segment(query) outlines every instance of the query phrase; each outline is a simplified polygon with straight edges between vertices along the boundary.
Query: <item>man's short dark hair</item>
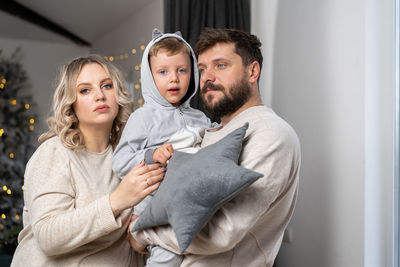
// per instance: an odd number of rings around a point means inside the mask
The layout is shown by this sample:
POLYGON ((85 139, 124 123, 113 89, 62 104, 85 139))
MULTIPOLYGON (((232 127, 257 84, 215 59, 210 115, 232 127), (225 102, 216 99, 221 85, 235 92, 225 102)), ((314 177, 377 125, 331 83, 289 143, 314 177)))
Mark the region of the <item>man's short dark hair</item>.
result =
POLYGON ((195 51, 198 56, 203 52, 213 47, 218 43, 233 43, 235 48, 234 52, 238 54, 242 59, 244 65, 247 66, 254 61, 258 62, 261 70, 263 58, 260 48, 261 46, 261 42, 256 36, 240 30, 232 29, 219 29, 205 28, 201 33, 195 46, 195 51))

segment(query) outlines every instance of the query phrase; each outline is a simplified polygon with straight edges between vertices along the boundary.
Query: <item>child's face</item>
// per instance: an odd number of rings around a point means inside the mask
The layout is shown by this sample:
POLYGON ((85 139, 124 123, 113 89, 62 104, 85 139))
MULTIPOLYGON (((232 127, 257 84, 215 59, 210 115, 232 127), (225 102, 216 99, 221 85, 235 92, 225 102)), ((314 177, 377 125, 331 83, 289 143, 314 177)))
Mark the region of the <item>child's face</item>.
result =
POLYGON ((176 107, 179 106, 182 99, 186 94, 189 86, 191 74, 191 65, 189 55, 182 52, 175 55, 169 56, 166 50, 161 50, 154 56, 150 56, 150 63, 152 75, 158 90, 163 97, 170 103, 176 107))

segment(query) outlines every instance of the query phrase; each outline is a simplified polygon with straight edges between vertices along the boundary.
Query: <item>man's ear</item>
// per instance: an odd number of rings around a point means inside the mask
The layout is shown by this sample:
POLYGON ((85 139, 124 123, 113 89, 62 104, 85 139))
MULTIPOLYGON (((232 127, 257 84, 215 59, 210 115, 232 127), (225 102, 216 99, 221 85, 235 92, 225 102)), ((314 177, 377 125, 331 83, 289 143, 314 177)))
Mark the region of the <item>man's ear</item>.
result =
POLYGON ((256 61, 251 62, 247 68, 248 68, 249 78, 249 82, 252 83, 257 83, 258 79, 260 75, 260 66, 258 62, 256 61))

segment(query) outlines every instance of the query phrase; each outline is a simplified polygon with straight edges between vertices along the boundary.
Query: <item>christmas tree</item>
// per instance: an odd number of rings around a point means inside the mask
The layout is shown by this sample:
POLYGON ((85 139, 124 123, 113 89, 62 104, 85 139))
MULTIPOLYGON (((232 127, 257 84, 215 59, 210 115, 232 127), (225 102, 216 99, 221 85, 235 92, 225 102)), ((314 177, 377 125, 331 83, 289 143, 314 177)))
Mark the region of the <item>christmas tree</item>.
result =
POLYGON ((34 124, 36 117, 32 111, 32 97, 27 94, 27 77, 26 72, 20 63, 21 52, 18 48, 9 58, 5 58, 0 52, 0 152, 0 248, 3 252, 12 254, 17 246, 17 236, 22 227, 23 193, 23 186, 25 165, 35 149, 34 132, 34 124))

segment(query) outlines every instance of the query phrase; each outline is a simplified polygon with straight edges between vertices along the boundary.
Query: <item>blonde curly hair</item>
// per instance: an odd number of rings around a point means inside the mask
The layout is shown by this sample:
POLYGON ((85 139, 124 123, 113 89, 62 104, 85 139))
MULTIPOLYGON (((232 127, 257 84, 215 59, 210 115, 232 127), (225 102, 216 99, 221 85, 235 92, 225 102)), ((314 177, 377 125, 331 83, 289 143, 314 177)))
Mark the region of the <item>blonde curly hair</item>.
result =
POLYGON ((61 69, 57 86, 53 98, 53 106, 52 111, 53 115, 46 121, 50 129, 41 135, 38 140, 41 143, 54 136, 58 136, 65 147, 74 150, 83 149, 85 146, 83 137, 78 127, 78 120, 71 105, 76 101, 77 96, 76 87, 76 81, 79 74, 84 65, 94 63, 101 65, 110 77, 112 81, 115 92, 117 102, 119 105, 119 111, 113 123, 110 135, 110 143, 114 149, 118 143, 123 129, 129 117, 133 110, 133 102, 126 88, 126 82, 119 70, 112 64, 99 55, 90 55, 86 57, 79 57, 64 65, 61 69))

